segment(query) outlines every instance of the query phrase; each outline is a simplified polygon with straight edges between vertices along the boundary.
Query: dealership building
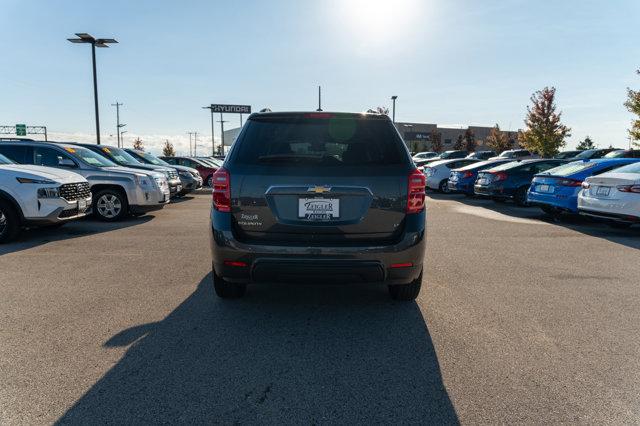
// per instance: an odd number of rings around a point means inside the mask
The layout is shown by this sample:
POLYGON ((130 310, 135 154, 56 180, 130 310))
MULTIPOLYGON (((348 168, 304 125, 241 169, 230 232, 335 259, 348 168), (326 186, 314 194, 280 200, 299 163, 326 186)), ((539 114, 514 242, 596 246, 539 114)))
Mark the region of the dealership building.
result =
MULTIPOLYGON (((443 150, 451 150, 460 136, 463 136, 468 129, 472 131, 478 144, 476 150, 489 150, 485 143, 486 138, 488 137, 493 127, 478 126, 458 127, 441 127, 436 124, 400 122, 396 122, 395 125, 405 142, 410 151, 414 152, 427 151, 431 150, 431 137, 434 132, 440 133, 442 142, 443 150)), ((504 131, 508 138, 513 141, 513 149, 519 148, 517 141, 517 131, 504 131)))

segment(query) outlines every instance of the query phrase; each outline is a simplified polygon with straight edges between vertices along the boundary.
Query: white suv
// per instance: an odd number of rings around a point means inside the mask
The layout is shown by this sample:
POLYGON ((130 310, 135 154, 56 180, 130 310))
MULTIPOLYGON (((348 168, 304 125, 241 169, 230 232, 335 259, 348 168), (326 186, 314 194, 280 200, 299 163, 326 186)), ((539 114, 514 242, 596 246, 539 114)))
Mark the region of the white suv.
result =
POLYGON ((30 226, 59 224, 74 219, 85 216, 90 209, 92 200, 89 182, 82 176, 73 172, 46 167, 29 165, 18 165, 0 154, 0 243, 8 242, 16 237, 21 227, 30 226))

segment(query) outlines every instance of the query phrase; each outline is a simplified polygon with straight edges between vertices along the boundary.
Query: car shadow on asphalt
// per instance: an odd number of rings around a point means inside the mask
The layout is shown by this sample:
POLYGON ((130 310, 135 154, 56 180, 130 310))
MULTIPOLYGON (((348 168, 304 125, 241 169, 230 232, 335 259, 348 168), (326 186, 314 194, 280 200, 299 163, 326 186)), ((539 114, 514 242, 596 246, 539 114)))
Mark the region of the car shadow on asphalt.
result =
POLYGON ((555 218, 548 215, 535 206, 523 207, 517 206, 511 202, 505 202, 499 203, 487 198, 472 197, 468 197, 461 194, 444 194, 432 192, 428 194, 430 198, 437 200, 444 200, 457 201, 472 206, 485 208, 502 214, 524 219, 530 219, 539 220, 553 225, 560 226, 591 236, 603 239, 632 248, 640 249, 640 226, 634 226, 629 228, 621 229, 611 227, 607 223, 583 216, 571 215, 563 215, 559 218, 555 218))
POLYGON ((79 220, 71 221, 59 227, 42 227, 25 230, 20 233, 17 240, 11 243, 0 245, 0 256, 25 250, 56 241, 60 241, 90 235, 103 233, 126 228, 142 224, 154 219, 154 215, 145 215, 140 217, 130 217, 118 222, 104 222, 91 218, 84 218, 79 220))
POLYGON ((242 300, 222 300, 215 297, 208 274, 189 297, 161 321, 132 327, 117 333, 103 345, 108 348, 130 346, 124 356, 58 420, 58 424, 206 423, 316 424, 321 423, 430 423, 459 424, 458 419, 442 381, 438 360, 424 319, 416 303, 391 302, 383 286, 252 286, 242 300))

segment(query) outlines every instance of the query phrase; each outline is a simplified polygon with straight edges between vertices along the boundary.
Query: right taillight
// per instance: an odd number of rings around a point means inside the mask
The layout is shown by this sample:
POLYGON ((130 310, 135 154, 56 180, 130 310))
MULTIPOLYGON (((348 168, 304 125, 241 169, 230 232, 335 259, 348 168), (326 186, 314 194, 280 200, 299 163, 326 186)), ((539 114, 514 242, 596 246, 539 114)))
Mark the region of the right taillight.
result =
POLYGON ((617 189, 622 192, 633 193, 640 193, 640 185, 619 185, 621 186, 617 186, 617 189))
POLYGON ((507 179, 507 174, 504 172, 490 172, 493 176, 493 180, 494 182, 498 181, 502 181, 507 179))
POLYGON ((414 214, 422 212, 424 210, 425 200, 425 192, 426 180, 424 174, 417 169, 416 169, 409 175, 408 184, 408 193, 406 209, 406 214, 414 214))
POLYGON ((464 178, 470 178, 474 177, 474 173, 471 171, 465 171, 463 177, 464 178))
POLYGON ((221 167, 212 175, 213 193, 213 206, 217 211, 224 212, 231 212, 230 176, 229 172, 226 169, 221 167))

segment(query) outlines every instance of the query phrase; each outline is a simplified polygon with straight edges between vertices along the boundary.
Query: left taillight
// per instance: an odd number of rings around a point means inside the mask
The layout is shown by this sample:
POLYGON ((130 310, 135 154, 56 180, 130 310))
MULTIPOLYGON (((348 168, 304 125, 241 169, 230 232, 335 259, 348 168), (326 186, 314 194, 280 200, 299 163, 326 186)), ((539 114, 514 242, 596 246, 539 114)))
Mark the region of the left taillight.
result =
POLYGON ((616 187, 620 192, 635 193, 640 193, 640 185, 620 185, 616 187))
POLYGON ((221 167, 212 175, 213 189, 213 206, 217 211, 224 212, 231 212, 230 176, 229 172, 225 168, 221 167))
POLYGON ((414 214, 422 212, 424 210, 425 198, 425 192, 426 180, 424 175, 420 170, 416 169, 409 175, 408 184, 408 194, 406 210, 406 214, 414 214))

